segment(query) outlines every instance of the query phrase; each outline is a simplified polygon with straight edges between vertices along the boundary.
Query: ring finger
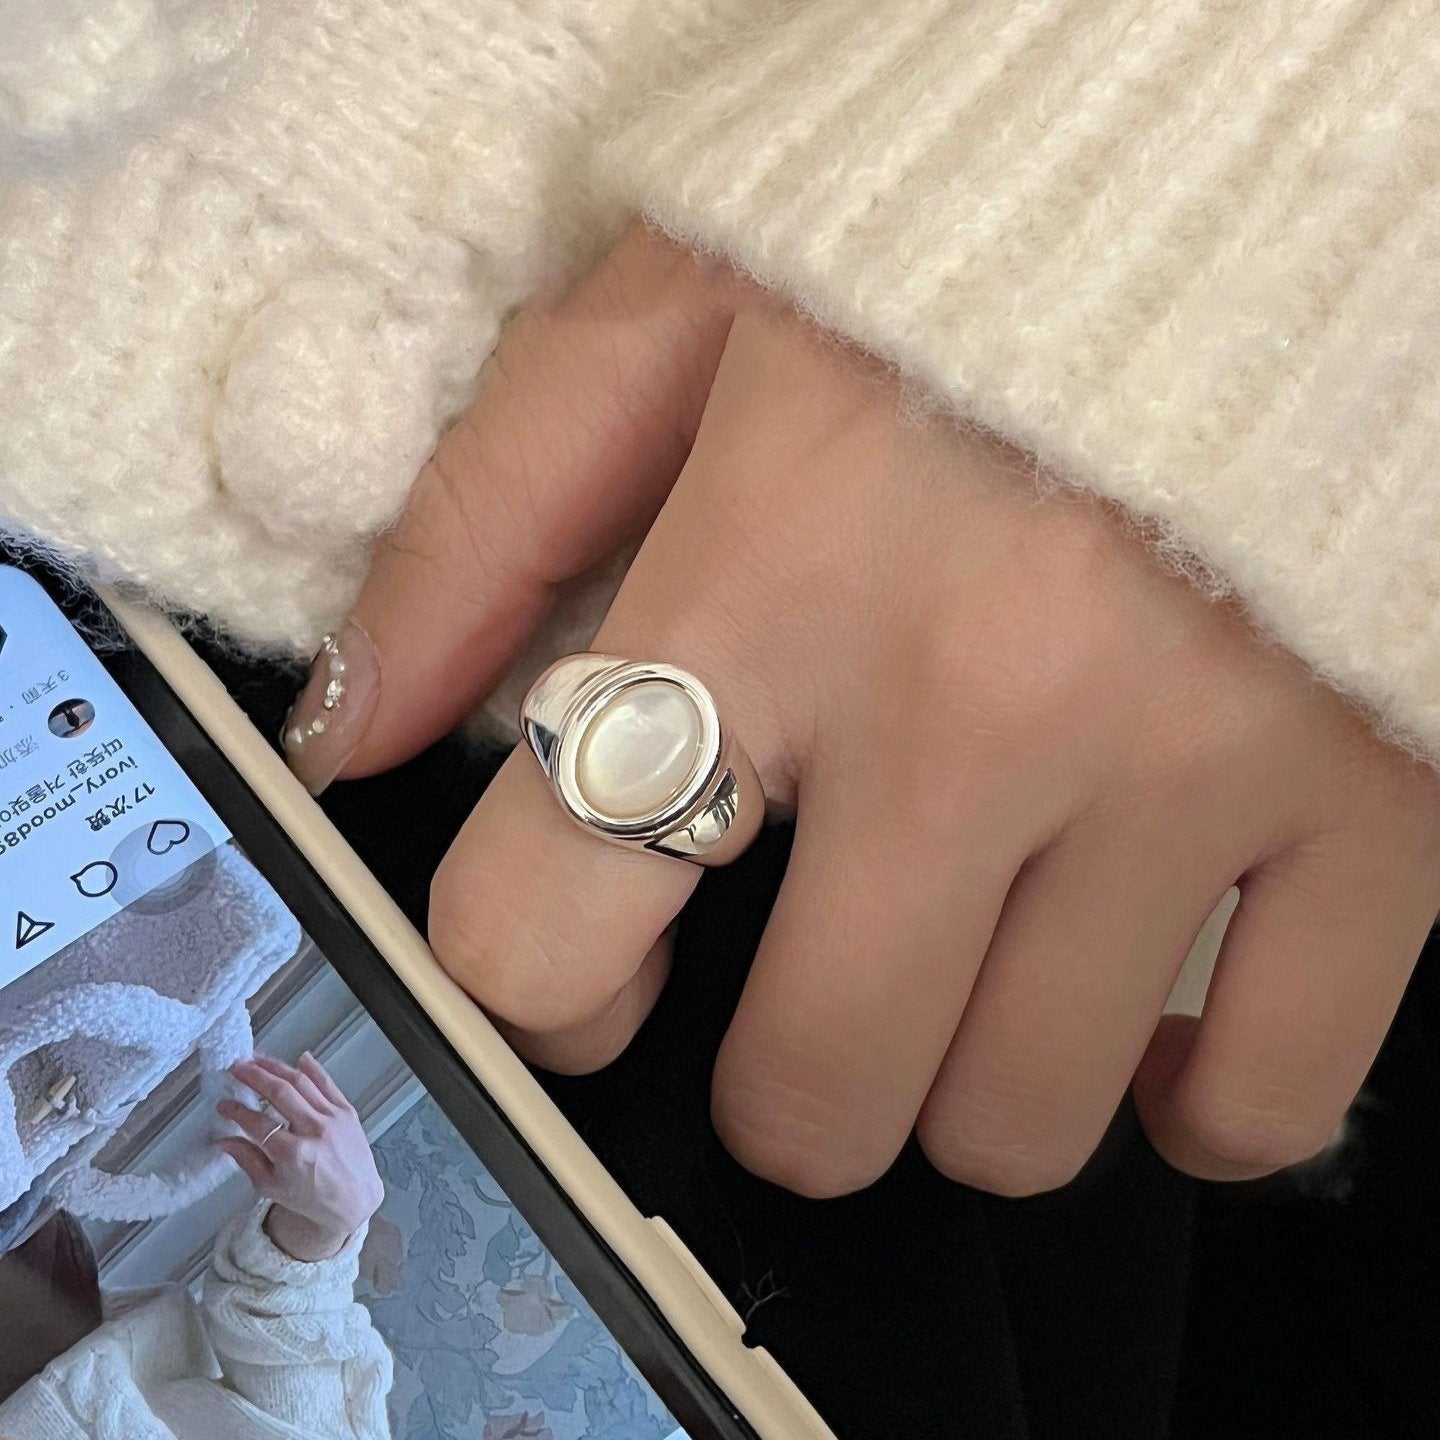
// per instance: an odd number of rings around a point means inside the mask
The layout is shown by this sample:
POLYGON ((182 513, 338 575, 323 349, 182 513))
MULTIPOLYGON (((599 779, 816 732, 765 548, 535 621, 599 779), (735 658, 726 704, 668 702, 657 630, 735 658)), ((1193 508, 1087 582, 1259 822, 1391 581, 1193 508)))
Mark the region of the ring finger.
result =
POLYGON ((952 1178, 999 1194, 1023 1195, 1056 1188, 1074 1177, 1099 1143, 1145 1050, 1176 976, 1202 924, 1242 864, 1238 857, 1197 853, 1148 834, 1099 835, 1078 823, 1033 861, 1012 891, 973 993, 919 1121, 919 1139, 934 1165, 952 1178))
POLYGON ((284 1119, 277 1119, 275 1115, 257 1111, 238 1102, 226 1099, 217 1104, 217 1113, 236 1125, 242 1132, 268 1159, 272 1158, 268 1148, 290 1129, 284 1119))

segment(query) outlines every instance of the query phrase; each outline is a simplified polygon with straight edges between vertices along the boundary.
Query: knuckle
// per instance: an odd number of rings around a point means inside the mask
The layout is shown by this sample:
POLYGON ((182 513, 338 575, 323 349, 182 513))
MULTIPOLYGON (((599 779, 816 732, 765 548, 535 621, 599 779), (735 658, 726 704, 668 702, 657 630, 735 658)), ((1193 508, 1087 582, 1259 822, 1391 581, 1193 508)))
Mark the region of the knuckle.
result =
POLYGON ((761 1178, 810 1199, 836 1198, 865 1188, 883 1175, 893 1157, 877 1154, 873 1146, 857 1144, 853 1122, 822 1099, 791 1088, 778 1092, 771 1085, 724 1079, 717 1075, 712 1111, 715 1127, 727 1149, 742 1166, 761 1178))
POLYGON ((657 299, 677 292, 701 298, 706 291, 724 285, 728 268, 710 268, 690 250, 674 241, 657 228, 643 221, 633 224, 610 251, 593 268, 586 279, 568 299, 597 319, 642 318, 656 307, 657 299))
POLYGON ((652 302, 655 288, 663 285, 677 273, 676 259, 664 244, 657 244, 655 234, 642 229, 625 236, 617 246, 598 261, 581 285, 568 296, 561 309, 574 309, 582 320, 607 324, 641 317, 652 302))
POLYGON ((430 945, 440 964, 483 1008, 521 1030, 545 1034, 567 1029, 590 1017, 604 1002, 583 979, 592 968, 578 945, 558 928, 532 916, 517 914, 514 897, 504 888, 442 862, 432 885, 428 925, 430 945))
POLYGON ((1075 1180, 1088 1156, 1068 1151, 1065 1147, 1037 1145, 1016 1139, 981 1138, 949 1126, 922 1118, 916 1130, 920 1147, 934 1168, 951 1180, 1000 1196, 1022 1198, 1057 1190, 1075 1180))
POLYGON ((419 471, 399 523, 382 530, 378 542, 380 550, 423 563, 444 562, 458 603, 475 603, 477 587, 483 598, 487 580, 513 572, 518 558, 530 552, 516 541, 546 535, 543 475, 555 441, 552 428, 533 425, 527 388, 510 379, 513 372, 535 367, 527 355, 542 343, 531 331, 544 322, 522 319, 513 325, 484 366, 479 396, 445 432, 419 471), (472 563, 462 567, 451 563, 458 552, 472 563))
POLYGON ((1334 1130, 1334 1124, 1306 1114, 1299 1103, 1280 1099, 1265 1101, 1217 1090, 1196 1096, 1184 1105, 1177 1120, 1192 1147, 1231 1170, 1260 1175, 1308 1160, 1324 1149, 1334 1130))

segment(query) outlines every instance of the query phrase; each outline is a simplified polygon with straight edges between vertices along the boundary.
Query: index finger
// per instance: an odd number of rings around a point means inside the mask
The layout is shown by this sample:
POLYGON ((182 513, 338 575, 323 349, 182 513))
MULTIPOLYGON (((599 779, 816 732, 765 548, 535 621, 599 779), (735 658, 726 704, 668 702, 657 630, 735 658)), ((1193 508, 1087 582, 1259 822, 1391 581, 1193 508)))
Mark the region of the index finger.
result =
POLYGON ((733 312, 724 285, 713 283, 691 255, 643 228, 626 237, 608 259, 557 306, 524 314, 509 328, 484 372, 478 396, 422 469, 400 520, 380 538, 350 622, 323 646, 284 731, 291 767, 315 794, 337 775, 364 775, 393 766, 455 727, 502 679, 556 599, 557 588, 643 536, 686 459, 733 312))

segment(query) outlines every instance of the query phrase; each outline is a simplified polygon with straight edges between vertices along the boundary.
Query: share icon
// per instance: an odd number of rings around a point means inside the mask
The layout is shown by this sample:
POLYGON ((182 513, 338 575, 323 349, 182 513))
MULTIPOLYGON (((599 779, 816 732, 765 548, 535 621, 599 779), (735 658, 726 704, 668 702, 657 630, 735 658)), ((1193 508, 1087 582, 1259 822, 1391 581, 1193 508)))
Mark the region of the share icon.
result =
POLYGON ((38 920, 21 911, 17 911, 15 941, 15 948, 19 950, 52 928, 55 922, 47 920, 38 920))

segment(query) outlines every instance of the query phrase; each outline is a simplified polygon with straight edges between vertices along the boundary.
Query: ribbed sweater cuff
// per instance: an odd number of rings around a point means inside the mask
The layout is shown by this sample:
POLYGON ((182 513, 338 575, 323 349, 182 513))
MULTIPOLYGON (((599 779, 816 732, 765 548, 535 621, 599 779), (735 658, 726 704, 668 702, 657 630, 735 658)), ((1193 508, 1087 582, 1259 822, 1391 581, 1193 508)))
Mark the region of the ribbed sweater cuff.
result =
POLYGON ((609 147, 609 175, 624 199, 681 240, 722 254, 926 385, 961 414, 1025 447, 1056 473, 1121 503, 1218 584, 1235 590, 1261 625, 1334 685, 1362 699, 1390 735, 1440 759, 1440 332, 1440 11, 1403 0, 975 0, 971 3, 817 0, 750 34, 684 90, 657 98, 609 147))
POLYGON ((348 1292, 358 1271, 358 1259, 369 1225, 358 1227, 335 1255, 317 1262, 297 1260, 279 1248, 266 1231, 265 1224, 272 1208, 271 1202, 261 1201, 231 1221, 218 1238, 216 1249, 216 1267, 223 1279, 261 1286, 294 1286, 301 1290, 315 1291, 325 1287, 341 1287, 348 1292))

